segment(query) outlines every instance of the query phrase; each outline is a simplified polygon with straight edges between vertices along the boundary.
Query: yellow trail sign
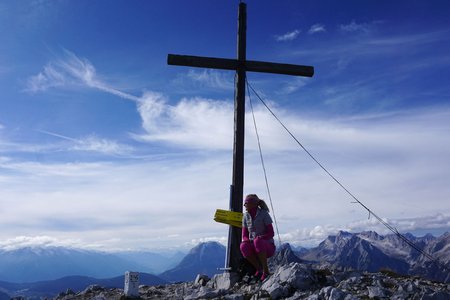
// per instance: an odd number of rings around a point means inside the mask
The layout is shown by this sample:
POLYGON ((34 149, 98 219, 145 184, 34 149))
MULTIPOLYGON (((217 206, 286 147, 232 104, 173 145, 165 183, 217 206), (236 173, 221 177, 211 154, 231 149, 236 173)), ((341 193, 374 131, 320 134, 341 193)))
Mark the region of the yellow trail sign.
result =
POLYGON ((217 209, 214 216, 214 220, 217 222, 228 224, 237 227, 242 228, 242 223, 243 215, 241 212, 237 212, 219 209, 217 209))

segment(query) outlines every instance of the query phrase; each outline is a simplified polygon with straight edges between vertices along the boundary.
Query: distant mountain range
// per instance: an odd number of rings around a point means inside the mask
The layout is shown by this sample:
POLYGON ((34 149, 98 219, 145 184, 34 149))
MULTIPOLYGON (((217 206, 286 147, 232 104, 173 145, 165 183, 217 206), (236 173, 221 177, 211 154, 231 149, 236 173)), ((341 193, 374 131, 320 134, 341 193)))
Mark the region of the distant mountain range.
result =
MULTIPOLYGON (((91 284, 98 284, 105 287, 123 287, 123 273, 128 270, 143 272, 141 276, 141 284, 154 285, 170 282, 193 281, 198 273, 210 276, 223 272, 217 269, 224 266, 225 254, 225 247, 217 242, 209 242, 197 245, 180 261, 180 253, 170 257, 152 253, 130 253, 112 254, 56 247, 38 248, 27 248, 11 251, 0 250, 0 299, 5 298, 4 293, 16 296, 22 294, 42 296, 52 296, 69 288, 78 292, 91 284), (172 265, 178 260, 179 263, 167 271, 159 272, 155 275, 145 274, 145 270, 150 270, 172 265), (151 261, 160 259, 159 265, 151 261)), ((287 244, 282 246, 270 262, 272 269, 277 265, 293 262, 303 262, 322 264, 326 267, 361 270, 375 272, 383 269, 402 274, 417 275, 436 280, 450 282, 450 232, 438 237, 428 235, 419 238, 407 233, 407 238, 440 262, 431 262, 422 255, 394 235, 379 236, 376 232, 349 233, 341 231, 336 235, 329 236, 314 249, 294 248, 287 244)))
POLYGON ((298 253, 298 257, 304 260, 314 262, 324 262, 333 267, 368 271, 375 272, 384 269, 393 271, 400 274, 411 275, 419 275, 431 279, 442 281, 450 281, 450 233, 446 233, 438 237, 427 235, 423 237, 416 237, 410 234, 404 235, 420 249, 431 255, 437 262, 431 261, 393 234, 384 236, 378 234, 372 231, 354 234, 341 231, 336 235, 330 236, 316 247, 311 249, 306 252, 298 253))
POLYGON ((63 277, 77 275, 99 278, 107 278, 117 276, 129 270, 136 270, 141 272, 157 274, 177 265, 185 255, 180 252, 166 256, 159 254, 148 252, 130 252, 110 253, 67 248, 61 247, 25 247, 20 249, 8 250, 0 250, 0 281, 21 282, 32 282, 57 279, 63 277))
MULTIPOLYGON (((30 271, 23 272, 24 276, 20 277, 21 271, 31 268, 36 272, 35 276, 49 276, 64 272, 70 272, 71 267, 74 274, 87 274, 75 272, 84 272, 104 274, 118 270, 115 274, 123 274, 128 270, 132 270, 142 272, 142 268, 133 263, 126 265, 133 253, 122 253, 118 255, 112 255, 103 253, 51 247, 47 248, 32 249, 26 248, 20 250, 10 251, 2 257, 5 252, 0 253, 0 263, 9 261, 9 269, 12 278, 29 278, 30 271), (12 267, 15 262, 18 269, 13 272, 12 267), (55 258, 52 268, 51 259, 52 254, 55 258), (107 263, 116 264, 115 266, 108 266, 107 263), (74 266, 77 261, 81 266, 74 266), (81 261, 81 256, 86 261, 81 261), (39 266, 43 271, 38 271, 39 266), (90 264, 90 268, 85 267, 90 264)), ((198 273, 211 276, 222 272, 217 269, 224 266, 225 247, 217 242, 209 242, 197 245, 173 268, 157 276, 140 272, 140 284, 151 285, 165 284, 169 282, 182 281, 193 281, 198 273)), ((68 289, 75 291, 81 291, 90 285, 97 284, 103 287, 111 287, 124 288, 124 275, 104 279, 95 278, 90 276, 67 276, 53 280, 39 280, 35 282, 27 282, 23 280, 13 283, 14 280, 8 280, 0 281, 0 300, 2 300, 2 293, 11 296, 25 296, 30 299, 39 299, 43 297, 52 297, 68 289)), ((139 253, 135 259, 157 258, 160 256, 149 253, 139 253)), ((172 262, 178 259, 179 253, 171 257, 175 257, 172 262)), ((9 272, 3 271, 4 277, 9 272)))

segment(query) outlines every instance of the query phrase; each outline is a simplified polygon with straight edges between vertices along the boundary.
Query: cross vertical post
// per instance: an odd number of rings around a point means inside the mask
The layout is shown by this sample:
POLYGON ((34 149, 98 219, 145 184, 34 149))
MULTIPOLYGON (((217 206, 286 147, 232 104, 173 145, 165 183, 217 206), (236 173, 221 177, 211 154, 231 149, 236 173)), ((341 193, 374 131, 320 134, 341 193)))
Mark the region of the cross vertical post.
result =
MULTIPOLYGON (((235 100, 234 131, 233 160, 232 186, 230 204, 230 211, 242 212, 243 208, 242 202, 243 198, 244 172, 245 113, 245 90, 246 72, 245 68, 246 54, 246 4, 241 2, 239 5, 238 22, 237 57, 238 64, 236 72, 235 100)), ((240 245, 242 234, 241 229, 233 226, 229 226, 229 235, 227 251, 227 258, 226 267, 235 270, 238 268, 241 255, 240 252, 240 245)))

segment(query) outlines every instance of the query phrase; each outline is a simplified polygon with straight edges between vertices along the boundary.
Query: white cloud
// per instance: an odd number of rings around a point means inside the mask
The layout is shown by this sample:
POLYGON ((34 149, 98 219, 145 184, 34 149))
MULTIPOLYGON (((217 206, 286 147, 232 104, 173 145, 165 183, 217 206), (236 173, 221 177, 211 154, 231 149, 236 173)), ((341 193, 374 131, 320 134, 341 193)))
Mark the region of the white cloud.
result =
POLYGON ((423 231, 426 230, 440 229, 441 230, 448 230, 450 227, 450 215, 446 213, 437 213, 434 215, 425 216, 421 216, 414 218, 405 218, 394 220, 390 220, 390 224, 391 223, 398 229, 403 232, 411 232, 419 230, 423 231))
POLYGON ((312 25, 309 30, 308 33, 309 34, 314 34, 322 32, 326 32, 326 29, 324 25, 319 23, 312 25))
POLYGON ((134 135, 137 139, 149 141, 161 141, 193 148, 218 149, 229 149, 232 142, 233 114, 233 108, 232 103, 196 97, 191 99, 183 98, 180 102, 173 106, 165 104, 164 97, 160 94, 150 93, 146 93, 142 98, 137 107, 143 121, 143 127, 146 132, 144 135, 134 135))
POLYGON ((49 236, 59 239, 76 239, 83 231, 83 241, 87 244, 97 244, 106 247, 117 247, 121 244, 136 248, 163 245, 177 241, 181 244, 193 238, 200 238, 209 232, 215 237, 224 227, 211 221, 215 207, 227 207, 229 173, 220 161, 210 161, 206 158, 186 161, 185 156, 172 161, 147 158, 130 164, 92 163, 48 164, 5 161, 0 167, 10 175, 4 180, 0 180, 2 205, 1 210, 2 218, 0 222, 5 230, 0 236, 0 240, 12 235, 21 236, 24 232, 31 236, 49 236), (113 236, 117 241, 108 241, 113 236), (200 230, 204 226, 207 230, 200 230))
POLYGON ((160 120, 161 116, 166 116, 169 106, 166 104, 167 100, 163 95, 159 93, 149 92, 145 92, 143 96, 138 103, 138 107, 137 108, 142 120, 143 127, 146 131, 151 132, 162 128, 171 127, 164 120, 160 120))
MULTIPOLYGON (((438 42, 449 39, 450 30, 444 30, 440 31, 435 31, 429 32, 395 36, 374 38, 370 39, 366 43, 371 46, 384 47, 394 47, 407 46, 414 47, 421 46, 438 42)), ((433 57, 434 59, 438 59, 440 57, 433 57)))
POLYGON ((0 153, 46 153, 54 151, 60 151, 62 148, 60 144, 29 144, 21 142, 14 142, 7 140, 9 139, 0 140, 0 153))
POLYGON ((0 143, 0 152, 16 152, 43 153, 56 152, 79 151, 84 151, 95 152, 110 155, 130 155, 133 151, 133 147, 111 140, 99 137, 94 134, 79 138, 73 138, 56 133, 44 130, 36 130, 37 132, 56 137, 67 142, 46 143, 36 144, 29 144, 8 142, 0 143))
POLYGON ((208 237, 196 239, 192 239, 191 241, 186 243, 186 246, 190 248, 194 247, 200 243, 204 243, 213 241, 218 242, 225 246, 227 246, 228 240, 226 236, 215 236, 213 237, 208 237))
POLYGON ((312 228, 308 228, 298 229, 288 233, 280 234, 280 238, 282 243, 288 242, 293 245, 305 247, 311 247, 316 246, 328 236, 331 235, 336 234, 338 228, 331 226, 319 226, 319 225, 312 228))
POLYGON ((78 139, 75 144, 71 148, 72 150, 79 151, 89 151, 103 153, 103 154, 118 155, 129 154, 133 150, 131 146, 121 144, 116 141, 109 140, 104 138, 97 137, 96 135, 91 135, 82 139, 78 139))
POLYGON ((65 49, 63 58, 55 60, 47 64, 41 72, 36 75, 30 77, 27 82, 26 91, 35 92, 45 91, 50 88, 57 88, 83 85, 103 91, 120 97, 128 100, 137 101, 138 97, 122 92, 106 84, 99 79, 96 73, 94 66, 86 59, 80 58, 73 53, 65 49))
POLYGON ((227 90, 233 89, 234 87, 233 81, 229 80, 231 79, 223 74, 225 73, 217 71, 208 69, 200 71, 197 71, 190 69, 187 74, 186 77, 192 81, 190 85, 192 88, 192 82, 201 84, 202 86, 227 90))
POLYGON ((283 94, 289 94, 293 93, 297 91, 303 87, 308 83, 308 79, 307 79, 300 77, 295 77, 292 79, 286 84, 281 88, 280 93, 283 94))
MULTIPOLYGON (((418 33, 396 34, 387 36, 377 35, 363 35, 358 40, 354 40, 350 43, 347 39, 342 39, 331 48, 319 47, 291 52, 298 56, 306 57, 324 63, 330 60, 347 59, 354 56, 361 56, 373 58, 383 55, 393 56, 398 55, 407 55, 418 61, 417 63, 424 64, 429 67, 437 65, 442 61, 448 62, 448 56, 440 52, 438 56, 418 55, 417 51, 418 47, 422 48, 426 46, 433 45, 437 47, 449 39, 450 33, 449 29, 448 30, 435 31, 418 33), (437 59, 438 63, 432 61, 437 59), (415 48, 416 51, 410 50, 415 48)), ((357 32, 370 33, 378 23, 357 24, 353 22, 347 25, 340 25, 340 29, 343 33, 355 31, 357 32)), ((397 62, 393 67, 397 68, 404 65, 397 62)), ((418 54, 424 54, 422 50, 418 54)))
POLYGON ((297 38, 301 31, 297 29, 290 32, 288 32, 282 35, 279 35, 275 36, 276 41, 280 41, 282 42, 287 41, 291 41, 297 38))
POLYGON ((46 236, 19 236, 12 238, 1 241, 0 239, 0 250, 11 251, 26 247, 62 247, 79 248, 83 248, 83 243, 79 240, 66 240, 58 239, 54 237, 46 236))
POLYGON ((357 23, 353 20, 348 24, 343 24, 339 25, 339 28, 341 32, 348 33, 359 32, 368 34, 373 28, 374 23, 357 23))
POLYGON ((27 84, 27 90, 33 92, 44 91, 50 88, 57 87, 65 85, 66 81, 63 75, 59 72, 51 65, 45 66, 43 71, 29 78, 27 84))

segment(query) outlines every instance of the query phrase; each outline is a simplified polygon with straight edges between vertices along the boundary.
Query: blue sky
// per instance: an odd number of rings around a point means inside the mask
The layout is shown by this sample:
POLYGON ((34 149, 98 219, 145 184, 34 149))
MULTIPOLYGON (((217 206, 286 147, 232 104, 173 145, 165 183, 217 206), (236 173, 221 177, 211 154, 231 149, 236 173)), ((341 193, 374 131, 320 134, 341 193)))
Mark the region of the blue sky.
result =
MULTIPOLYGON (((170 66, 166 64, 168 53, 230 58, 236 57, 237 1, 42 1, 1 1, 0 9, 0 247, 7 248, 36 244, 65 245, 106 250, 121 249, 156 249, 172 247, 189 247, 201 241, 213 240, 226 241, 227 227, 212 220, 216 208, 227 208, 231 178, 234 72, 170 66)), ((248 80, 297 138, 360 200, 402 232, 442 234, 450 228, 450 32, 450 9, 447 1, 248 1, 247 59, 315 66, 314 78, 248 73, 248 80)), ((256 95, 252 95, 274 207, 282 240, 309 247, 338 230, 387 232, 359 206, 301 151, 258 101, 256 95)), ((249 107, 247 101, 246 156, 244 193, 255 193, 267 199, 249 107)))

